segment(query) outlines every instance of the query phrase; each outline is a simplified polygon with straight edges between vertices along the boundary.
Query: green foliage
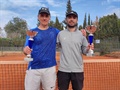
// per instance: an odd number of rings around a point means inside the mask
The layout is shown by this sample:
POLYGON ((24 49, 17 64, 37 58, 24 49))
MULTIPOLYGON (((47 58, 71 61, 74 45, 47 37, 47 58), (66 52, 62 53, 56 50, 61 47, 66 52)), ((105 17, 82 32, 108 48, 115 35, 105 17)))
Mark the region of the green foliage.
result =
POLYGON ((120 50, 120 44, 119 37, 117 36, 113 36, 115 37, 110 37, 102 39, 100 39, 100 43, 94 43, 95 47, 95 50, 94 51, 100 52, 100 55, 103 55, 109 53, 113 51, 120 50))
POLYGON ((100 55, 104 55, 105 54, 110 53, 111 45, 111 43, 101 43, 99 49, 100 47, 100 55))
POLYGON ((49 23, 49 27, 50 26, 54 27, 54 21, 50 21, 49 23))
POLYGON ((11 38, 25 38, 26 34, 27 33, 25 33, 28 28, 27 29, 27 24, 25 20, 18 18, 20 17, 16 17, 14 18, 12 19, 14 20, 10 20, 4 28, 7 33, 8 36, 6 37, 11 38))
POLYGON ((88 25, 91 25, 90 18, 90 13, 88 16, 88 25))
POLYGON ((91 19, 91 24, 90 25, 94 24, 93 23, 91 19))
POLYGON ((105 16, 102 18, 100 18, 99 23, 100 27, 100 31, 96 33, 99 33, 99 38, 101 39, 115 36, 120 36, 120 30, 118 20, 118 18, 115 13, 112 15, 105 16))
POLYGON ((60 28, 60 24, 58 18, 57 16, 55 22, 54 27, 59 28, 60 28))
POLYGON ((10 39, 8 38, 0 38, 0 47, 23 47, 24 45, 25 39, 17 38, 10 39))
POLYGON ((0 26, 0 39, 2 37, 1 34, 2 34, 2 30, 0 26))
POLYGON ((87 26, 86 17, 86 12, 85 15, 83 24, 83 28, 85 28, 87 26))
POLYGON ((59 20, 57 16, 55 22, 54 21, 50 21, 49 26, 55 27, 56 28, 60 30, 63 30, 63 24, 59 22, 59 20))
POLYGON ((7 38, 0 38, 0 47, 3 46, 9 45, 8 44, 9 39, 7 38))
POLYGON ((79 30, 83 28, 84 30, 87 25, 92 25, 93 24, 91 19, 90 21, 90 13, 88 16, 88 22, 87 19, 86 12, 85 14, 83 23, 83 27, 82 25, 79 25, 79 30))
POLYGON ((67 9, 66 13, 71 11, 72 9, 71 5, 71 1, 69 0, 67 2, 67 9))
POLYGON ((81 24, 79 27, 79 31, 80 30, 83 28, 81 24))
POLYGON ((120 31, 120 19, 118 19, 118 27, 120 31))

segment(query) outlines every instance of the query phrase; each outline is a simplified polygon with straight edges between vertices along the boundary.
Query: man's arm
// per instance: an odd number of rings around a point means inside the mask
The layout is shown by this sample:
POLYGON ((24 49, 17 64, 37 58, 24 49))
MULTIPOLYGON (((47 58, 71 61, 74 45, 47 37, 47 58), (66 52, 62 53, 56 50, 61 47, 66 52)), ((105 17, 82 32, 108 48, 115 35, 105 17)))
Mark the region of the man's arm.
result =
POLYGON ((61 47, 61 45, 59 38, 60 38, 59 32, 57 36, 56 47, 59 48, 61 47))

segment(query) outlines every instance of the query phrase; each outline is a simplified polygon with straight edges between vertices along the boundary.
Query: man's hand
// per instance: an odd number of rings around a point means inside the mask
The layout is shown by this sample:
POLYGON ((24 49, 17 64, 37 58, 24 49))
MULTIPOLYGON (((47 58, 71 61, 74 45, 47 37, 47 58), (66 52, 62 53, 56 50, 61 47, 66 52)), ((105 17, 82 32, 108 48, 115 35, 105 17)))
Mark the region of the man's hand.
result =
POLYGON ((81 29, 81 31, 84 37, 85 36, 86 38, 87 34, 86 36, 86 30, 85 29, 81 29))
POLYGON ((92 42, 91 46, 89 42, 87 49, 87 50, 91 50, 89 49, 94 50, 94 44, 92 42))
POLYGON ((23 51, 25 55, 26 55, 30 54, 32 50, 28 47, 30 46, 25 46, 27 47, 24 47, 23 51))

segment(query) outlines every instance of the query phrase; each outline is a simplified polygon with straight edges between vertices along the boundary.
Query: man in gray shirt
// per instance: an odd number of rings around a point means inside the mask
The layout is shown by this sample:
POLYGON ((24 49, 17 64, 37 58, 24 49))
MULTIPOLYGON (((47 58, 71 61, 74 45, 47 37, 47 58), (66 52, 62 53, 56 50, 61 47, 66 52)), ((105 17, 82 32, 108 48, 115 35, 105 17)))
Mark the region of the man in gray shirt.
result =
POLYGON ((83 36, 82 32, 78 30, 77 26, 78 18, 78 14, 74 11, 72 11, 68 13, 67 12, 66 17, 67 29, 64 30, 59 33, 57 38, 57 42, 60 44, 61 48, 60 59, 60 63, 58 72, 57 77, 58 75, 58 86, 59 90, 68 90, 69 84, 71 80, 72 88, 74 90, 82 90, 83 87, 84 75, 82 54, 87 54, 88 50, 92 47, 93 50, 93 45, 91 46, 88 42, 85 36, 83 36))

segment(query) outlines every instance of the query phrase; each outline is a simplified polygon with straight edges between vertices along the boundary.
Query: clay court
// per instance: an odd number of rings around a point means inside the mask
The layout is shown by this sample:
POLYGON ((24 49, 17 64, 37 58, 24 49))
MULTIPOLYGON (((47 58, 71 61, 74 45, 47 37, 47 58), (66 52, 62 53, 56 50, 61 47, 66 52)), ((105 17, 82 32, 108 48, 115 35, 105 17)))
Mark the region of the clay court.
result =
MULTIPOLYGON (((0 52, 0 61, 5 61, 3 60, 7 61, 11 61, 16 60, 14 61, 19 60, 17 61, 21 60, 24 61, 24 58, 25 56, 22 51, 20 52, 19 50, 18 52, 14 51, 15 52, 11 51, 13 52, 9 51, 3 51, 5 52, 0 52)), ((89 60, 94 59, 92 60, 98 59, 102 60, 103 59, 120 59, 120 52, 114 52, 114 53, 103 55, 105 56, 98 56, 98 55, 91 57, 83 56, 84 61, 85 60, 89 60)), ((59 60, 59 55, 61 54, 57 52, 56 55, 56 59, 59 60)))
MULTIPOLYGON (((118 55, 118 53, 113 56, 114 53, 111 54, 103 56, 97 56, 89 57, 83 56, 84 62, 84 69, 85 73, 84 88, 83 90, 120 90, 120 56, 119 58, 120 52, 118 55)), ((24 59, 25 55, 21 52, 4 52, 0 54, 0 90, 24 90, 24 79, 25 73, 27 66, 27 62, 24 61, 24 59)), ((57 51, 56 56, 57 62, 58 62, 56 70, 57 71, 59 63, 59 55, 60 55, 57 51)), ((69 90, 73 90, 72 89, 70 84, 69 90)), ((56 89, 57 90, 57 86, 56 89)))

